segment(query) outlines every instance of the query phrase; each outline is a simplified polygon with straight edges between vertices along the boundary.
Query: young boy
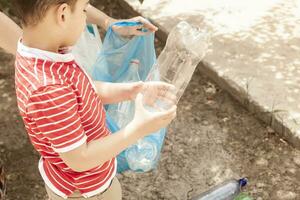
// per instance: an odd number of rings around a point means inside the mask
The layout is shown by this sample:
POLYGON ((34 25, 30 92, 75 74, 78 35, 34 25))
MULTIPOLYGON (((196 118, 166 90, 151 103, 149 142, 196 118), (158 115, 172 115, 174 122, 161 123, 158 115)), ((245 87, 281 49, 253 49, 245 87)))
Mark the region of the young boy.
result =
MULTIPOLYGON (((168 125, 176 117, 176 105, 167 111, 149 112, 143 107, 143 95, 139 94, 146 88, 154 94, 155 98, 166 98, 170 101, 174 101, 174 96, 169 92, 174 86, 159 82, 153 83, 142 83, 114 84, 98 82, 94 84, 81 67, 75 61, 71 53, 60 51, 74 45, 86 25, 86 9, 89 4, 88 0, 27 0, 25 4, 24 0, 15 0, 15 4, 21 18, 24 32, 21 40, 19 41, 15 66, 15 78, 18 106, 30 139, 34 147, 41 155, 39 166, 40 173, 45 183, 50 200, 67 199, 101 199, 110 200, 121 199, 121 188, 116 176, 116 155, 139 139, 168 125), (135 98, 136 108, 135 117, 126 128, 114 134, 110 133, 105 124, 105 115, 103 104, 114 103, 135 98)), ((145 99, 145 102, 153 102, 153 99, 145 99)))

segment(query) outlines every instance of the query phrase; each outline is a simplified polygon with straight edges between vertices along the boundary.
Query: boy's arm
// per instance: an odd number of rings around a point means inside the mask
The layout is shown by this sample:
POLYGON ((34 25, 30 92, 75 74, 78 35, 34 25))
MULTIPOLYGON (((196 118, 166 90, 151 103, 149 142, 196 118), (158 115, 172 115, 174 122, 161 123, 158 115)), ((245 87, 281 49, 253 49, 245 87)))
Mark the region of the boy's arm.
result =
MULTIPOLYGON (((134 143, 139 139, 168 125, 176 117, 176 106, 166 111, 160 112, 148 112, 143 106, 143 97, 140 93, 136 99, 136 103, 135 116, 132 122, 125 128, 118 132, 108 136, 88 142, 85 128, 87 125, 82 124, 81 118, 78 112, 78 106, 77 97, 71 87, 62 85, 53 85, 40 88, 31 94, 27 104, 26 109, 28 117, 35 122, 37 133, 40 137, 47 139, 53 148, 70 168, 79 172, 85 171, 101 165, 107 161, 113 158, 129 146, 134 143)), ((99 126, 106 126, 104 124, 99 126)))
POLYGON ((16 53, 18 39, 21 37, 22 31, 20 27, 13 21, 11 19, 1 12, 0 13, 0 47, 7 51, 7 52, 15 55, 16 53))
POLYGON ((140 93, 136 99, 136 110, 134 120, 127 126, 123 129, 104 138, 101 138, 84 144, 73 150, 64 153, 60 153, 60 156, 63 160, 69 167, 75 171, 82 172, 93 168, 101 165, 112 158, 117 156, 121 152, 128 147, 133 144, 139 139, 162 128, 167 126, 176 116, 176 106, 174 106, 170 109, 166 111, 160 112, 155 112, 151 113, 145 110, 143 106, 142 99, 143 98, 140 93))
POLYGON ((133 144, 140 138, 143 133, 139 132, 133 127, 129 125, 116 133, 110 135, 104 138, 97 139, 92 141, 88 143, 86 142, 82 145, 75 149, 64 153, 59 153, 62 160, 71 168, 75 171, 80 172, 86 171, 95 167, 103 164, 109 160, 117 156, 121 152, 129 146, 133 144))
POLYGON ((143 82, 123 83, 112 83, 106 82, 94 81, 97 91, 97 92, 101 99, 104 105, 105 104, 110 104, 117 103, 122 101, 131 100, 135 99, 136 95, 141 91, 142 91, 144 83, 143 82))

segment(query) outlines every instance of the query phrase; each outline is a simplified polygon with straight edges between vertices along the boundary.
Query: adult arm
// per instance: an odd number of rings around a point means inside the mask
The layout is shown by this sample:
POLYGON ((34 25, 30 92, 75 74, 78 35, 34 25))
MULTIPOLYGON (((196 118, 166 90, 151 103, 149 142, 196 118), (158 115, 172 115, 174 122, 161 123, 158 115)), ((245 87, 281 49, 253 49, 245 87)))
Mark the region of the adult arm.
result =
POLYGON ((20 38, 22 33, 22 29, 13 21, 3 13, 1 11, 0 13, 0 47, 2 48, 9 53, 14 54, 15 56, 16 52, 18 39, 20 38))

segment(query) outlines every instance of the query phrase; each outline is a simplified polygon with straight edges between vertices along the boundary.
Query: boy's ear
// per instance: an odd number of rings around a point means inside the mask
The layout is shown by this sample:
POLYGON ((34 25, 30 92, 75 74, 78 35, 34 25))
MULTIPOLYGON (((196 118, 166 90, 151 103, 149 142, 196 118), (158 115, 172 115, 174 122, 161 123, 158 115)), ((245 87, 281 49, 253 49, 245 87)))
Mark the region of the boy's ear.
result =
POLYGON ((70 8, 68 4, 64 3, 60 5, 59 5, 56 11, 56 13, 57 21, 59 25, 63 25, 66 20, 68 17, 70 10, 70 8))

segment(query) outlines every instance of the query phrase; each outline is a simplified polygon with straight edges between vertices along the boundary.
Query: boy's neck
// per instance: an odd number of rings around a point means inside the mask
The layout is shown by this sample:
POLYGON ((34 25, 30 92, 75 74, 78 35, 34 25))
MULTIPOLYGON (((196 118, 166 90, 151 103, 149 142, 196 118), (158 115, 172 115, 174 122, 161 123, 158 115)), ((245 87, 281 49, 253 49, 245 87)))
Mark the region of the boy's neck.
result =
POLYGON ((49 25, 45 25, 41 24, 33 27, 32 26, 28 27, 24 27, 23 31, 22 42, 25 46, 42 50, 47 51, 58 53, 60 47, 61 47, 59 35, 58 37, 55 33, 55 30, 49 30, 49 25))

